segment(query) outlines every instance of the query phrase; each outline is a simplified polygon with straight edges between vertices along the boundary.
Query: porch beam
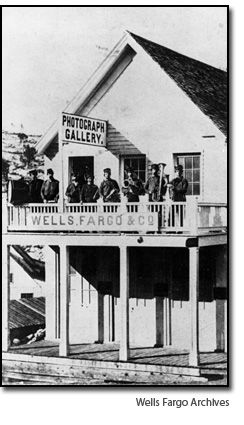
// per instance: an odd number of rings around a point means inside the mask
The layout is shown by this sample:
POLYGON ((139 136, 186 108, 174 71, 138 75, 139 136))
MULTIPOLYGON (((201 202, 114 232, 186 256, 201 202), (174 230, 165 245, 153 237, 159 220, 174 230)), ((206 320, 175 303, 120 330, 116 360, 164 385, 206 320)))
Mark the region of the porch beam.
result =
POLYGON ((69 353, 69 247, 61 244, 60 249, 60 336, 59 355, 62 356, 67 357, 69 353))
POLYGON ((142 248, 143 247, 186 247, 186 241, 189 236, 179 235, 132 235, 127 234, 127 235, 114 234, 110 233, 104 234, 105 233, 91 234, 65 233, 61 232, 56 234, 52 232, 48 233, 37 233, 8 233, 5 237, 6 243, 11 244, 16 244, 16 238, 21 238, 22 244, 25 245, 34 244, 34 240, 37 240, 36 244, 43 245, 47 244, 52 245, 63 245, 61 244, 76 246, 116 246, 116 247, 125 242, 127 246, 142 248))
POLYGON ((129 264, 128 247, 125 245, 120 246, 120 247, 120 299, 121 321, 120 343, 119 354, 119 361, 128 361, 129 345, 129 264))
POLYGON ((10 291, 9 278, 10 256, 10 245, 5 245, 4 243, 3 248, 2 274, 2 351, 7 352, 10 346, 10 342, 9 321, 9 311, 10 291))
POLYGON ((190 324, 191 332, 191 344, 189 356, 189 366, 198 366, 199 362, 199 317, 198 304, 199 282, 199 247, 190 247, 189 250, 189 290, 190 302, 191 320, 190 324))

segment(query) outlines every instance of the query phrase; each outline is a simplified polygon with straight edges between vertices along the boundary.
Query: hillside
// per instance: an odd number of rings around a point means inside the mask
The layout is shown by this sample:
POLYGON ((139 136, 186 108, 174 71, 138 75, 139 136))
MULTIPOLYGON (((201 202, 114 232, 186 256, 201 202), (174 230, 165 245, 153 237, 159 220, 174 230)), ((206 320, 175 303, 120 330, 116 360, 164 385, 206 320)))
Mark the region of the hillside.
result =
POLYGON ((23 133, 13 133, 3 130, 2 133, 2 156, 9 164, 9 170, 8 179, 16 179, 27 174, 29 169, 34 168, 43 168, 44 163, 44 159, 42 155, 36 155, 34 160, 30 164, 26 164, 23 160, 22 156, 24 152, 26 146, 28 145, 34 149, 41 136, 39 135, 26 135, 23 133))
MULTIPOLYGON (((36 155, 34 159, 29 166, 24 163, 22 157, 26 145, 29 145, 31 147, 35 147, 41 136, 39 135, 25 135, 24 133, 20 133, 10 132, 3 130, 2 133, 2 158, 8 162, 9 168, 8 179, 17 179, 24 175, 24 178, 27 174, 29 169, 37 168, 38 169, 43 169, 44 161, 43 155, 36 155)), ((28 255, 32 258, 39 260, 44 261, 44 254, 43 247, 39 246, 25 246, 24 249, 28 255)))

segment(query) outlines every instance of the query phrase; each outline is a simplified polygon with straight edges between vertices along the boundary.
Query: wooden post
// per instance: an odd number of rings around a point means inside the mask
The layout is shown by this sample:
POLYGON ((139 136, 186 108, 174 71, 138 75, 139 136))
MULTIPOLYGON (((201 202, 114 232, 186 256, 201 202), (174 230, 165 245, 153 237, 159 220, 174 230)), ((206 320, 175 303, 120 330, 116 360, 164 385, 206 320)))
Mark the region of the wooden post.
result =
POLYGON ((129 341, 129 270, 128 249, 126 246, 122 245, 120 248, 120 298, 121 320, 121 327, 120 342, 119 357, 120 361, 128 361, 129 341))
POLYGON ((104 341, 104 295, 98 291, 98 341, 99 343, 103 343, 104 341))
POLYGON ((61 119, 59 127, 58 137, 59 141, 59 145, 60 163, 60 169, 61 175, 60 173, 59 190, 59 200, 60 212, 63 213, 65 209, 64 208, 64 166, 63 161, 64 163, 63 154, 63 149, 62 130, 62 116, 61 114, 61 119))
POLYGON ((198 366, 199 362, 199 324, 198 303, 199 281, 199 247, 190 247, 189 250, 189 286, 190 298, 191 320, 191 345, 189 357, 189 366, 198 366))
POLYGON ((59 356, 68 356, 69 352, 69 249, 66 245, 61 245, 60 248, 60 337, 59 356))
POLYGON ((2 350, 4 351, 8 351, 10 345, 9 330, 9 302, 10 298, 9 277, 9 272, 10 250, 10 246, 4 244, 3 247, 3 251, 2 274, 2 350))
POLYGON ((105 294, 103 298, 104 303, 103 308, 103 314, 104 312, 103 321, 103 327, 104 343, 110 342, 111 340, 111 300, 111 295, 107 294, 105 294))
POLYGON ((227 304, 228 301, 226 300, 224 300, 224 352, 227 353, 228 349, 228 334, 227 336, 228 330, 227 319, 228 315, 227 310, 228 305, 227 304))
POLYGON ((187 199, 186 209, 187 219, 187 227, 189 227, 190 233, 196 235, 198 232, 198 202, 197 198, 193 197, 191 197, 187 199))

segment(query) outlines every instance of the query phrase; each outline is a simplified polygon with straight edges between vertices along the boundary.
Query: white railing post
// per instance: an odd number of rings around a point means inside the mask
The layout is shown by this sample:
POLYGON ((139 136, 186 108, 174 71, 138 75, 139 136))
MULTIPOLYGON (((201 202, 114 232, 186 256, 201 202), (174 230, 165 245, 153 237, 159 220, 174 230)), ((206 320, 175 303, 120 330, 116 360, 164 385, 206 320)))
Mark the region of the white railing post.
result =
POLYGON ((191 234, 197 234, 198 232, 198 202, 197 198, 193 197, 191 197, 187 199, 186 210, 186 214, 187 226, 189 229, 191 234))
POLYGON ((8 209, 7 198, 7 194, 8 193, 4 192, 2 194, 2 234, 7 233, 8 223, 8 209))

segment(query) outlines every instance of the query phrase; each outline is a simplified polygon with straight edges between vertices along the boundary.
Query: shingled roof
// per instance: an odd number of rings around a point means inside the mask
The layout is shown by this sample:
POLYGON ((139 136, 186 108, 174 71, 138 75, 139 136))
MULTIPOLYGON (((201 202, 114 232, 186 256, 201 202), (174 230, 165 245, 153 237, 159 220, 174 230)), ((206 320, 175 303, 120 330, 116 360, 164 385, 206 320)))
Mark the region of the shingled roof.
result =
POLYGON ((224 135, 227 135, 227 73, 221 70, 194 59, 188 57, 172 50, 135 34, 128 32, 136 41, 152 58, 176 83, 199 108, 203 113, 209 117, 224 135))
POLYGON ((10 300, 9 309, 9 324, 10 330, 24 327, 36 325, 42 327, 45 323, 45 297, 38 297, 27 300, 27 299, 14 300, 10 300))

